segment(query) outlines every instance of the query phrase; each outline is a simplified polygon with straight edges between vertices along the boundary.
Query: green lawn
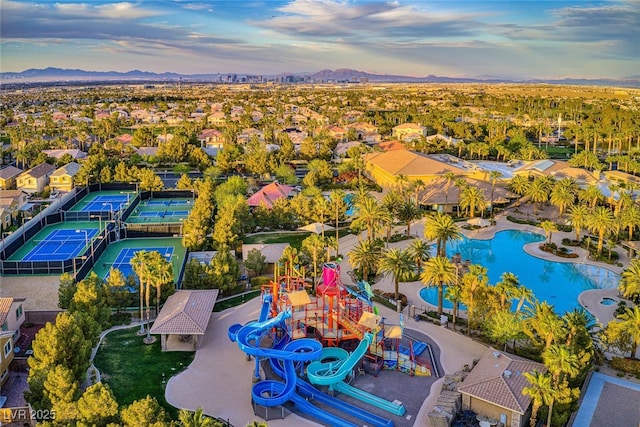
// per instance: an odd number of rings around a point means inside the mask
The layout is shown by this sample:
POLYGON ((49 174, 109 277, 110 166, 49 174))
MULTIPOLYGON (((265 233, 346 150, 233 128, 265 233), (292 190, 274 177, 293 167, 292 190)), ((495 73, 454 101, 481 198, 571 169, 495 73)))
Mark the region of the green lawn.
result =
POLYGON ((165 383, 171 377, 187 367, 193 359, 195 352, 162 352, 160 348, 160 338, 153 345, 144 345, 142 337, 137 336, 138 327, 110 332, 103 340, 95 358, 94 363, 101 373, 103 381, 109 384, 120 407, 125 406, 148 395, 155 397, 173 419, 177 419, 178 410, 167 403, 164 397, 165 383))
MULTIPOLYGON (((302 241, 312 234, 311 232, 280 232, 276 233, 263 233, 247 236, 243 239, 243 243, 247 244, 268 243, 288 243, 293 247, 300 249, 302 244, 302 241)), ((349 229, 339 229, 339 238, 349 234, 349 229)), ((335 237, 335 230, 325 232, 325 237, 335 237)))

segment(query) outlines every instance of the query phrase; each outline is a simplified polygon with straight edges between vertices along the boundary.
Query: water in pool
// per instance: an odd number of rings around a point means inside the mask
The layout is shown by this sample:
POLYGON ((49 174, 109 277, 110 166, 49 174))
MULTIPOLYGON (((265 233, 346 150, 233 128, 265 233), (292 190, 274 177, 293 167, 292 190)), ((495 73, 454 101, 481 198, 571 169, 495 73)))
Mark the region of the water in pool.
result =
MULTIPOLYGON (((460 253, 463 261, 469 259, 473 263, 485 266, 488 270, 489 283, 496 284, 503 272, 511 272, 518 276, 520 283, 532 290, 538 300, 546 301, 554 306, 556 312, 561 314, 579 307, 578 295, 585 290, 601 288, 602 289, 617 288, 620 276, 607 269, 584 264, 551 262, 528 255, 522 247, 527 243, 544 241, 544 236, 530 232, 508 230, 499 232, 490 240, 482 240, 464 239, 447 245, 447 255, 450 257, 456 253, 460 253)), ((423 288, 419 295, 427 302, 437 306, 437 288, 423 288)), ((445 308, 452 308, 451 303, 445 300, 445 308)))

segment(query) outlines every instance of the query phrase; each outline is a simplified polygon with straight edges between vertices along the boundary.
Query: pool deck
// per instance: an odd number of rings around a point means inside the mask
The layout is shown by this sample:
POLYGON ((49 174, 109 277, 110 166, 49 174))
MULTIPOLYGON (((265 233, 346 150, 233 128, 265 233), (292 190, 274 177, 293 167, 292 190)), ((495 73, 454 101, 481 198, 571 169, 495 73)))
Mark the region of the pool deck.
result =
POLYGON ((635 426, 640 425, 640 383, 630 381, 596 372, 590 378, 588 387, 580 403, 580 407, 574 420, 572 426, 606 427, 611 426, 635 426))

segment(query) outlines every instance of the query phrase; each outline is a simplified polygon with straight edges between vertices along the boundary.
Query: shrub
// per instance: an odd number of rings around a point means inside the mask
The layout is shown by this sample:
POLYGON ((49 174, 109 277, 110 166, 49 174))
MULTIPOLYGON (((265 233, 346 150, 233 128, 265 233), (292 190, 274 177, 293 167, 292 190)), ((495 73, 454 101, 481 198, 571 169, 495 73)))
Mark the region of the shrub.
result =
POLYGON ((252 287, 260 287, 263 285, 268 284, 271 280, 271 278, 266 276, 257 276, 250 279, 252 287))
POLYGON ((640 375, 640 360, 633 359, 629 358, 614 357, 611 362, 611 367, 615 369, 623 372, 630 373, 636 375, 640 375))

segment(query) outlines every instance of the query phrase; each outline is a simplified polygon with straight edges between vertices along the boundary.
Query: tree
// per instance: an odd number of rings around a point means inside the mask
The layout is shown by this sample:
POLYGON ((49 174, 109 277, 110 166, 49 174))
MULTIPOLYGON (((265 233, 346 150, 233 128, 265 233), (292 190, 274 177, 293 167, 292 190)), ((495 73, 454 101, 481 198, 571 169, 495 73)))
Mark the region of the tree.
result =
POLYGON ((552 221, 548 220, 545 220, 540 223, 540 228, 541 228, 545 231, 546 239, 546 243, 548 246, 551 242, 552 233, 558 230, 556 223, 552 221))
POLYGON ((382 256, 383 243, 379 240, 365 240, 363 241, 359 241, 355 247, 348 253, 350 263, 354 268, 358 268, 362 274, 363 280, 367 281, 371 272, 376 272, 377 265, 382 256))
POLYGON ((151 270, 149 260, 149 253, 145 250, 134 252, 134 256, 130 260, 131 267, 138 279, 139 286, 140 318, 141 326, 140 333, 143 333, 145 329, 143 321, 143 298, 146 292, 148 295, 151 284, 151 270))
POLYGON ((193 189, 193 181, 189 177, 187 174, 183 173, 178 181, 177 180, 176 187, 178 189, 193 189))
POLYGON ((598 234, 597 256, 601 257, 605 234, 606 233, 611 230, 615 223, 615 220, 613 214, 609 208, 604 206, 597 206, 592 211, 587 218, 587 226, 589 230, 598 234))
POLYGON ((531 184, 527 176, 521 175, 515 175, 511 180, 509 186, 511 190, 518 195, 523 196, 527 193, 529 188, 531 184))
POLYGON ((622 276, 619 285, 619 290, 624 297, 633 300, 637 300, 640 296, 640 259, 634 257, 630 262, 627 268, 622 272, 622 276))
POLYGON ((462 210, 468 209, 470 213, 470 217, 473 218, 475 217, 476 210, 483 211, 486 205, 486 200, 484 194, 478 187, 472 186, 468 186, 463 189, 459 203, 462 210))
MULTIPOLYGON (((147 260, 150 264, 150 284, 156 288, 156 314, 158 316, 162 285, 172 282, 174 277, 173 266, 172 262, 166 259, 164 255, 157 251, 150 251, 147 260)), ((149 301, 147 296, 147 310, 149 310, 149 301)), ((148 312, 147 314, 147 320, 149 320, 148 312)))
POLYGON ((636 306, 633 308, 627 308, 623 314, 617 316, 617 320, 608 323, 606 330, 606 337, 609 343, 613 344, 621 350, 626 351, 630 351, 632 358, 636 358, 637 349, 640 344, 640 307, 636 306))
POLYGON ((130 293, 128 289, 127 290, 128 284, 126 278, 119 269, 111 267, 104 283, 104 292, 107 304, 110 308, 114 308, 119 312, 126 302, 128 301, 130 293))
POLYGON ((517 291, 518 287, 520 286, 518 277, 512 273, 508 272, 504 272, 501 276, 501 280, 495 285, 494 290, 498 293, 500 300, 500 308, 504 310, 510 308, 510 303, 514 296, 517 291))
POLYGON ((159 191, 164 188, 164 184, 162 180, 152 169, 146 168, 142 168, 139 173, 139 179, 140 183, 139 186, 141 191, 159 191))
POLYGON ((528 188, 526 193, 531 199, 534 204, 534 216, 537 212, 537 204, 546 202, 549 197, 549 187, 546 178, 540 177, 536 177, 533 181, 528 188))
POLYGON ((558 218, 561 218, 567 208, 572 206, 575 200, 577 189, 578 188, 576 182, 571 178, 564 178, 554 183, 550 196, 550 202, 554 205, 558 207, 559 211, 558 218))
POLYGON ((95 320, 103 329, 108 323, 111 311, 108 305, 105 294, 102 290, 102 281, 97 276, 94 271, 86 278, 78 283, 76 291, 72 299, 68 310, 73 313, 78 312, 84 313, 95 320))
POLYGON ((348 208, 347 203, 345 200, 346 196, 345 192, 341 190, 335 190, 330 193, 330 209, 334 217, 335 225, 336 251, 336 255, 339 256, 339 221, 345 217, 346 212, 348 208))
POLYGON ((493 216, 494 208, 494 194, 495 184, 498 178, 503 177, 502 172, 496 170, 492 170, 489 175, 491 183, 491 187, 490 202, 491 215, 493 216))
POLYGON ((43 385, 44 395, 49 402, 47 406, 51 408, 52 412, 56 414, 55 419, 56 423, 63 425, 65 424, 72 425, 77 418, 77 411, 75 403, 78 396, 78 381, 74 376, 71 370, 61 365, 57 365, 50 368, 43 385))
POLYGON ((302 250, 309 255, 310 259, 311 257, 313 272, 313 284, 314 290, 316 285, 319 260, 325 248, 325 240, 319 234, 312 233, 311 235, 302 241, 302 250))
POLYGON ((198 407, 195 412, 189 411, 184 409, 180 410, 178 415, 180 424, 183 427, 215 427, 216 423, 214 419, 205 415, 204 414, 202 408, 198 407))
POLYGON ((147 395, 146 398, 137 400, 121 410, 120 415, 124 427, 162 427, 168 424, 167 416, 164 410, 159 404, 155 398, 147 395))
POLYGON ((352 226, 357 227, 363 226, 367 231, 367 236, 369 241, 373 241, 376 231, 382 226, 382 218, 384 218, 387 213, 386 209, 375 199, 371 197, 367 197, 362 200, 358 200, 355 205, 356 218, 352 221, 352 226))
POLYGON ((551 399, 551 395, 553 392, 553 388, 550 374, 546 373, 541 373, 536 370, 532 372, 523 372, 522 374, 527 380, 530 385, 526 387, 524 387, 522 391, 524 395, 528 396, 532 399, 533 405, 531 414, 530 425, 532 427, 536 427, 537 414, 541 406, 547 404, 551 399))
POLYGON ((442 176, 445 180, 445 206, 448 206, 448 200, 450 188, 454 182, 456 178, 456 176, 453 172, 449 171, 448 171, 442 176))
POLYGON ((444 287, 445 283, 451 284, 457 282, 457 278, 458 278, 455 267, 447 257, 437 256, 428 260, 425 265, 425 269, 420 276, 421 281, 427 286, 438 286, 438 316, 442 315, 443 303, 444 287))
POLYGON ((254 248, 250 250, 247 254, 247 258, 244 263, 246 269, 252 272, 256 276, 262 274, 262 273, 266 267, 266 258, 259 250, 254 248))
POLYGON ((416 265, 417 273, 420 274, 422 273, 422 263, 426 261, 430 258, 431 252, 431 246, 424 240, 419 238, 415 238, 410 244, 407 249, 411 258, 416 265))
MULTIPOLYGON (((456 330, 456 326, 459 310, 460 301, 462 300, 462 288, 457 283, 454 285, 449 285, 445 291, 444 298, 451 302, 453 306, 453 329, 456 330)), ((458 275, 458 272, 455 273, 458 275)))
POLYGON ((118 405, 108 385, 101 383, 97 383, 88 387, 80 398, 77 403, 78 414, 79 421, 84 422, 85 424, 99 427, 106 426, 115 421, 118 414, 118 405))
POLYGON ((468 329, 469 335, 472 327, 474 325, 476 313, 478 306, 478 300, 488 283, 487 270, 484 266, 473 264, 469 266, 469 271, 464 274, 462 278, 462 301, 467 307, 469 328, 468 329))
POLYGON ((237 231, 240 225, 233 209, 229 209, 227 205, 227 209, 219 209, 217 214, 212 237, 216 244, 216 248, 219 250, 223 247, 234 248, 238 241, 238 236, 237 231))
POLYGON ((413 264, 408 251, 396 248, 392 248, 383 253, 383 255, 379 265, 379 271, 383 273, 387 273, 391 275, 393 280, 396 304, 398 303, 399 295, 399 281, 407 280, 413 272, 413 264))
POLYGON ((428 240, 436 240, 436 256, 446 257, 446 243, 462 239, 462 235, 452 218, 447 214, 436 212, 436 213, 426 217, 424 228, 424 237, 428 240))
POLYGON ((619 217, 619 222, 622 227, 628 229, 628 240, 633 240, 633 235, 634 229, 640 227, 640 209, 636 204, 632 204, 622 211, 619 217))
POLYGON ((591 184, 578 192, 578 198, 582 201, 588 203, 591 209, 595 208, 598 202, 604 199, 604 196, 601 191, 599 187, 593 184, 591 184))
POLYGON ((405 198, 397 207, 395 211, 396 216, 398 220, 406 225, 406 236, 410 236, 410 228, 412 222, 418 219, 422 216, 422 212, 417 204, 414 200, 409 198, 405 198))
POLYGON ((72 298, 75 293, 77 285, 73 276, 69 273, 63 273, 60 277, 60 282, 58 292, 58 306, 62 309, 68 309, 72 298))
POLYGON ((519 315, 508 308, 499 310, 491 315, 484 323, 484 325, 487 337, 494 340, 503 345, 503 350, 507 351, 507 343, 510 341, 514 341, 514 352, 515 350, 515 341, 522 333, 522 321, 519 315))
POLYGON ((582 228, 586 226, 588 222, 589 208, 581 203, 570 208, 569 213, 569 217, 572 226, 576 234, 576 241, 579 242, 580 240, 580 235, 582 228))
POLYGON ((525 333, 535 345, 544 349, 548 348, 553 344, 564 338, 566 334, 564 323, 560 317, 554 312, 553 307, 545 301, 541 302, 536 302, 534 306, 530 309, 529 317, 524 320, 523 329, 525 333))

